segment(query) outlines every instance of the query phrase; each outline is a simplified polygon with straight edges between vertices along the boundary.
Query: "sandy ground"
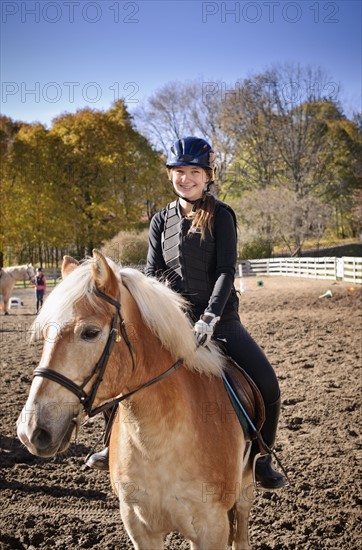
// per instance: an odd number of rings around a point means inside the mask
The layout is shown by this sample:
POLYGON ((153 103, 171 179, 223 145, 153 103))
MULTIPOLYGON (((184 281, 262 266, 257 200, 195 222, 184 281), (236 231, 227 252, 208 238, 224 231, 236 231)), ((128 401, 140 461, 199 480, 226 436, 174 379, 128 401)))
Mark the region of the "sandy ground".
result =
MULTIPOLYGON (((250 530, 253 549, 356 550, 362 547, 360 467, 358 456, 361 445, 359 436, 361 395, 361 286, 326 281, 276 277, 261 279, 263 286, 258 286, 256 279, 245 279, 246 292, 242 292, 240 310, 242 321, 264 349, 276 370, 282 390, 282 409, 277 450, 290 475, 293 487, 278 493, 258 493, 252 510, 250 530), (328 290, 334 295, 330 298, 318 298, 328 290)), ((116 497, 112 494, 108 474, 90 470, 84 464, 84 458, 97 437, 102 422, 97 418, 87 425, 65 455, 50 459, 40 459, 28 453, 16 438, 16 420, 25 402, 32 378, 32 372, 39 359, 39 347, 29 345, 27 330, 34 318, 34 296, 32 290, 17 290, 14 294, 23 300, 24 306, 0 318, 1 355, 0 359, 1 389, 0 448, 0 549, 62 549, 126 550, 132 547, 122 526, 116 497)), ((176 533, 166 536, 165 549, 188 549, 188 544, 176 533)))

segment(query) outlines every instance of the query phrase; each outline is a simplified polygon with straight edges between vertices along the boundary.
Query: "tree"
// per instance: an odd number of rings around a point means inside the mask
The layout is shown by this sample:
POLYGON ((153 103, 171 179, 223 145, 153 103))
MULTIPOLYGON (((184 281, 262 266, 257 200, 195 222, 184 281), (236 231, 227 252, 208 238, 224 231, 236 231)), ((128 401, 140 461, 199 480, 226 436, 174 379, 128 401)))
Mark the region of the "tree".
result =
MULTIPOLYGON (((128 124, 127 130, 121 135, 116 124, 113 128, 111 144, 116 150, 113 156, 112 170, 114 176, 112 180, 116 190, 122 190, 120 199, 126 208, 125 214, 126 222, 123 227, 136 222, 143 218, 150 220, 153 215, 170 196, 170 187, 164 167, 164 158, 153 150, 148 140, 134 129, 132 124, 128 124)), ((117 101, 107 114, 113 124, 117 119, 121 105, 117 101)))
POLYGON ((357 211, 355 207, 358 191, 362 186, 362 133, 358 126, 357 119, 349 120, 343 117, 327 119, 330 146, 332 153, 332 157, 329 168, 329 177, 324 186, 318 189, 319 196, 333 208, 335 228, 336 234, 344 237, 348 235, 356 236, 362 224, 355 215, 357 211))
POLYGON ((2 184, 0 191, 2 200, 2 232, 18 258, 24 257, 57 262, 61 254, 70 252, 82 257, 94 247, 99 247, 122 229, 132 228, 153 214, 171 190, 166 177, 159 176, 163 169, 160 157, 152 148, 148 141, 134 129, 131 118, 122 101, 118 101, 106 112, 84 109, 72 114, 63 114, 55 119, 50 130, 39 124, 14 123, 9 119, 3 119, 0 140, 2 167, 2 184))
POLYGON ((241 240, 245 242, 242 235, 245 227, 249 233, 251 227, 256 242, 263 243, 269 257, 272 251, 272 243, 278 242, 286 246, 292 256, 299 255, 306 239, 320 239, 330 219, 331 208, 321 202, 317 197, 309 196, 300 198, 295 191, 279 186, 269 186, 263 189, 250 191, 244 194, 236 208, 241 224, 241 240))
POLYGON ((59 216, 56 207, 59 203, 59 190, 57 186, 62 184, 59 180, 56 160, 58 143, 49 137, 48 132, 42 124, 19 124, 17 131, 12 137, 5 161, 5 176, 3 180, 4 199, 3 204, 2 221, 8 244, 20 259, 28 261, 36 251, 38 258, 42 261, 43 242, 53 242, 58 229, 59 216))
MULTIPOLYGON (((351 192, 355 185, 351 171, 353 148, 351 141, 347 139, 346 127, 351 129, 338 104, 338 88, 334 89, 335 95, 331 97, 329 80, 320 69, 302 68, 298 65, 287 65, 274 68, 241 82, 239 95, 228 98, 223 111, 223 129, 232 138, 234 145, 233 165, 238 167, 239 179, 226 184, 225 190, 231 197, 240 197, 248 190, 279 186, 293 192, 295 199, 301 203, 295 205, 295 214, 309 218, 306 209, 309 205, 312 212, 315 199, 328 203, 332 202, 332 190, 337 191, 339 210, 347 211, 351 192)), ((299 228, 304 226, 304 219, 294 220, 295 233, 294 238, 296 250, 300 250, 304 237, 299 228)), ((272 234, 274 229, 270 226, 266 232, 272 234)), ((269 215, 269 225, 273 222, 269 215)))
POLYGON ((257 188, 264 188, 271 184, 276 183, 279 163, 279 156, 274 137, 275 115, 269 91, 269 84, 265 75, 257 75, 252 79, 246 79, 239 83, 238 94, 228 96, 223 106, 222 119, 222 125, 224 132, 231 138, 233 145, 233 159, 232 164, 238 177, 226 182, 224 193, 225 198, 228 194, 238 195, 241 189, 245 191, 257 188))
POLYGON ((103 112, 84 109, 73 115, 68 114, 58 117, 54 122, 51 132, 59 136, 66 148, 65 161, 66 172, 69 177, 68 186, 72 205, 76 210, 74 233, 77 237, 78 248, 86 246, 86 252, 90 254, 92 247, 97 247, 114 236, 120 230, 129 227, 147 212, 147 199, 143 194, 145 187, 153 189, 157 172, 160 170, 159 159, 147 141, 133 128, 131 118, 121 100, 114 103, 109 111, 103 112))
POLYGON ((167 155, 170 145, 175 141, 186 135, 192 135, 195 129, 194 125, 189 115, 190 95, 194 96, 194 83, 181 83, 177 81, 167 83, 148 99, 147 103, 139 108, 135 113, 137 127, 146 135, 156 147, 167 155))

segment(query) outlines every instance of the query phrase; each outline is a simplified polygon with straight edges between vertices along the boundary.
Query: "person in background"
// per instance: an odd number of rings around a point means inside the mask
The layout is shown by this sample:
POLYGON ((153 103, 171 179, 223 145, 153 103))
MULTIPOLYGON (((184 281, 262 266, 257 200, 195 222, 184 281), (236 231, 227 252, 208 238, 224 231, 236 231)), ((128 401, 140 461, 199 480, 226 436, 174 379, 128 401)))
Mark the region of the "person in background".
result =
POLYGON ((36 299, 36 313, 38 313, 43 304, 43 301, 46 289, 46 278, 42 271, 42 267, 40 267, 36 269, 36 273, 35 280, 33 284, 35 285, 36 299))

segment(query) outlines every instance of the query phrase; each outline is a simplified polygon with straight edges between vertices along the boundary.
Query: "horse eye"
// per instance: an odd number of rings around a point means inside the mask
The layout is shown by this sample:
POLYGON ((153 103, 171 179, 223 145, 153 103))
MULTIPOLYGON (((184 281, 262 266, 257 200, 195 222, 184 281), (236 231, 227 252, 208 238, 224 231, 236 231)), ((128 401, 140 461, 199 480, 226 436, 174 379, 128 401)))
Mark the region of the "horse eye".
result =
POLYGON ((85 327, 82 332, 81 334, 81 338, 84 340, 95 340, 98 336, 100 332, 100 330, 96 327, 85 327))

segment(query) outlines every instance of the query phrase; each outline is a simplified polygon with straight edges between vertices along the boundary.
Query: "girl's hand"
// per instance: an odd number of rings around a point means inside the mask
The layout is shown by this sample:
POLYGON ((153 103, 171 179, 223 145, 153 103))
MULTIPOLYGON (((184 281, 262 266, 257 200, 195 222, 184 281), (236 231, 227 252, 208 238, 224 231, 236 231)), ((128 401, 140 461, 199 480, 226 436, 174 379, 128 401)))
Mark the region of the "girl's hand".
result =
POLYGON ((211 313, 207 312, 201 316, 194 326, 194 331, 196 339, 198 346, 206 346, 210 341, 213 335, 216 325, 220 319, 220 318, 211 313))

